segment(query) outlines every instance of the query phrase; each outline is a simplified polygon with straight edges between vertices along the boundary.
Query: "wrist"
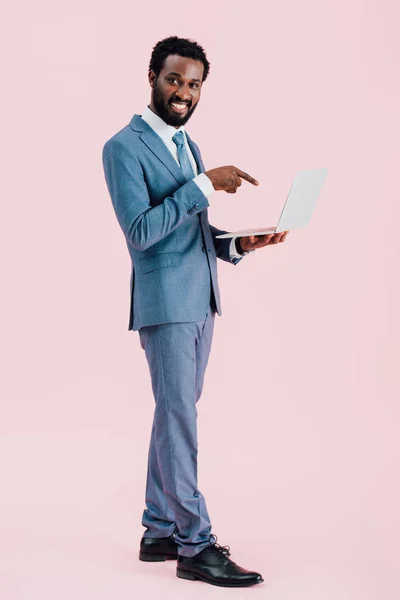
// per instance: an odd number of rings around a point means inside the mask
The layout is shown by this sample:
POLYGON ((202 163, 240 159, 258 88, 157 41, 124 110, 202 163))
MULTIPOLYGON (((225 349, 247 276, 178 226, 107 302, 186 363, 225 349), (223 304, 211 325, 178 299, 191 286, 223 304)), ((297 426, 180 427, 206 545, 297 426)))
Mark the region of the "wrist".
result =
POLYGON ((244 255, 245 252, 242 247, 240 242, 241 238, 242 237, 237 237, 235 240, 235 244, 236 250, 240 255, 244 255))

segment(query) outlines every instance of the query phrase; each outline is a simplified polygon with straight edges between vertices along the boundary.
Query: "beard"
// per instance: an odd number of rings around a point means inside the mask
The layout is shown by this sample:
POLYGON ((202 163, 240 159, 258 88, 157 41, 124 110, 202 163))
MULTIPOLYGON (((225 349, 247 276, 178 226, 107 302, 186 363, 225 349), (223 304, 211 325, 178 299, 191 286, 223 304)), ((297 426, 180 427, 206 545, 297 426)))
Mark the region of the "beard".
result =
POLYGON ((171 111, 170 104, 172 99, 168 100, 169 104, 166 106, 162 95, 159 90, 157 86, 157 79, 153 91, 153 103, 156 110, 158 114, 168 125, 177 126, 185 125, 190 118, 194 111, 197 105, 197 103, 190 108, 188 110, 184 115, 180 115, 171 111))

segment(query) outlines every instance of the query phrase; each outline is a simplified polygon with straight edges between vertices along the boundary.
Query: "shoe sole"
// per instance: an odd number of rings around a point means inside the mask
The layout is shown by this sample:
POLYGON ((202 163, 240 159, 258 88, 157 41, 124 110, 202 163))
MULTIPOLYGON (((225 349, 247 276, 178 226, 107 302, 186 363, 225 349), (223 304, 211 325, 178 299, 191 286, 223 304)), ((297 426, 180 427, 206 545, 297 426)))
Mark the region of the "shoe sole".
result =
POLYGON ((265 581, 261 578, 260 580, 250 582, 234 583, 222 583, 211 580, 199 574, 179 568, 177 568, 177 577, 192 581, 196 580, 200 580, 207 583, 221 587, 249 587, 265 581))
POLYGON ((141 561, 148 562, 162 562, 168 560, 177 560, 177 554, 176 556, 161 554, 153 554, 140 551, 139 554, 139 558, 141 561))

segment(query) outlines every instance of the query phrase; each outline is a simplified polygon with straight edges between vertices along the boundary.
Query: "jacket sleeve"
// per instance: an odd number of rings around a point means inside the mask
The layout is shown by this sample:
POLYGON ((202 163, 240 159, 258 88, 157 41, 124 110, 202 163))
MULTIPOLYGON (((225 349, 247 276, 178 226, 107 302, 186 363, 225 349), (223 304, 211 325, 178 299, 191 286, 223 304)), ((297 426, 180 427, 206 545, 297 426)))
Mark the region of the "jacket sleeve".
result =
POLYGON ((102 157, 105 179, 117 219, 129 244, 139 250, 145 250, 171 233, 182 223, 196 213, 200 212, 209 206, 207 198, 194 181, 190 180, 156 206, 152 207, 142 167, 137 157, 122 144, 115 140, 109 140, 103 147, 102 157))
POLYGON ((228 262, 235 265, 242 260, 243 257, 237 258, 230 258, 230 254, 229 250, 231 238, 222 238, 222 239, 214 237, 217 235, 228 233, 228 231, 219 229, 214 226, 210 225, 210 228, 217 257, 228 262))

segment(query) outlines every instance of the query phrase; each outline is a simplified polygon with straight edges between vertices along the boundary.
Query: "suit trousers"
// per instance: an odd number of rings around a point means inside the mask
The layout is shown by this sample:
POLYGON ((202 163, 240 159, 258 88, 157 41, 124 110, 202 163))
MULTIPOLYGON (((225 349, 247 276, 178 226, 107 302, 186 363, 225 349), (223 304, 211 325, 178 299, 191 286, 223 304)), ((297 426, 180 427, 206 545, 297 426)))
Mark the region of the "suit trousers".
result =
POLYGON ((210 544, 211 524, 204 497, 198 488, 197 469, 198 444, 197 437, 197 404, 202 392, 205 373, 211 348, 214 328, 215 313, 212 301, 203 320, 190 322, 176 322, 143 327, 139 329, 140 342, 148 362, 155 405, 149 450, 145 500, 146 507, 143 513, 142 525, 147 528, 143 537, 168 537, 176 529, 176 539, 179 554, 183 556, 193 556, 210 544))

